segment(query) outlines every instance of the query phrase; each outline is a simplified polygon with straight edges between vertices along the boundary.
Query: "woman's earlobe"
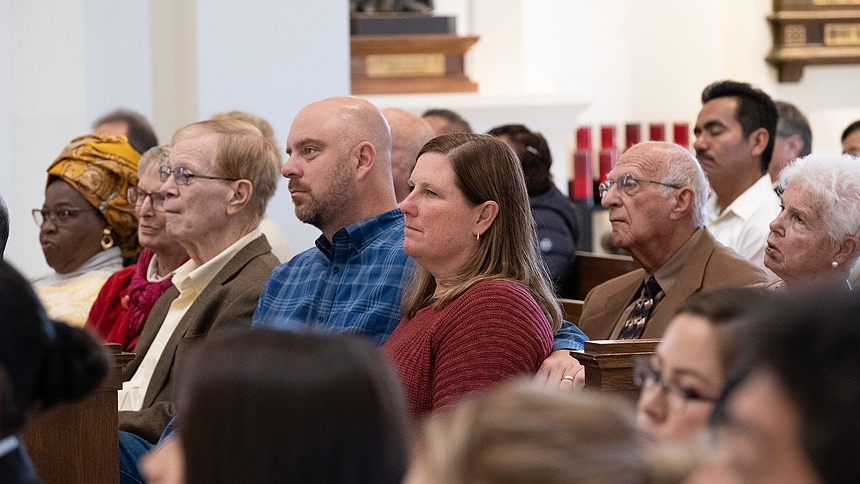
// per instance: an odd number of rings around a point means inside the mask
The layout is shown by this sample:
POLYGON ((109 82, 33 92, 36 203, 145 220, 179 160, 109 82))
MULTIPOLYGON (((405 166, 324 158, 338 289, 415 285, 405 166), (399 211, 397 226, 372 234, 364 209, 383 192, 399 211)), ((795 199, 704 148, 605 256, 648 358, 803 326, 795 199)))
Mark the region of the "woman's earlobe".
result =
POLYGON ((841 244, 840 249, 836 256, 846 262, 856 256, 858 250, 860 250, 860 239, 850 235, 844 238, 841 244))

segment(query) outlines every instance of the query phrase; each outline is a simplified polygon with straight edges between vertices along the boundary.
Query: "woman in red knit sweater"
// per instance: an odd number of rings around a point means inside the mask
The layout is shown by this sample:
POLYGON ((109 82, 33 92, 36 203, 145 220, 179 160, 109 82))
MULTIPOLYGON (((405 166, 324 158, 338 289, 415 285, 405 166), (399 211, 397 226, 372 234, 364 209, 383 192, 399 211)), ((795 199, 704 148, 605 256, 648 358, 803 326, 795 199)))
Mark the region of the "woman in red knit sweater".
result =
POLYGON ((450 403, 466 394, 521 374, 534 373, 552 349, 552 333, 561 325, 561 315, 548 274, 536 247, 534 227, 521 166, 515 154, 500 140, 485 135, 456 134, 437 137, 422 148, 410 179, 413 190, 400 206, 405 218, 404 251, 418 262, 415 274, 402 299, 403 319, 382 348, 396 366, 406 391, 412 415, 421 416, 450 403))

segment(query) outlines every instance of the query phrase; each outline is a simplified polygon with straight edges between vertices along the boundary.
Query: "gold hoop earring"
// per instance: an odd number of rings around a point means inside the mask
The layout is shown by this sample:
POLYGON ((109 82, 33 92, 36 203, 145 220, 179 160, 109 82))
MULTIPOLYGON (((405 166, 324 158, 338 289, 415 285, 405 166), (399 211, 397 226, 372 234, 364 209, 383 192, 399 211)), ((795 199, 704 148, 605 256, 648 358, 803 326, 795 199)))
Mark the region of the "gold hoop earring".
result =
POLYGON ((103 235, 100 242, 103 250, 111 249, 114 245, 114 240, 111 235, 111 231, 109 227, 105 227, 103 231, 103 235))
POLYGON ((478 233, 476 235, 476 240, 479 241, 480 241, 480 235, 482 234, 478 233))

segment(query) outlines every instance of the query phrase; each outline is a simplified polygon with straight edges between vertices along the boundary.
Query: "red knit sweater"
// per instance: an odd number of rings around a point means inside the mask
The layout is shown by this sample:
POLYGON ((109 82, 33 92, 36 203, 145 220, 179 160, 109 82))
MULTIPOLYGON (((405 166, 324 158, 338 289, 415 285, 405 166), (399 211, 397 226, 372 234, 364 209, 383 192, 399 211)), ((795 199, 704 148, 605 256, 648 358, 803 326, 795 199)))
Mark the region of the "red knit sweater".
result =
POLYGON ((518 284, 507 281, 486 281, 473 286, 455 300, 438 310, 431 307, 422 308, 411 320, 403 319, 383 346, 383 351, 395 365, 405 389, 412 415, 418 417, 450 403, 470 392, 481 389, 520 374, 536 372, 542 362, 551 353, 553 337, 550 324, 530 293, 518 284))

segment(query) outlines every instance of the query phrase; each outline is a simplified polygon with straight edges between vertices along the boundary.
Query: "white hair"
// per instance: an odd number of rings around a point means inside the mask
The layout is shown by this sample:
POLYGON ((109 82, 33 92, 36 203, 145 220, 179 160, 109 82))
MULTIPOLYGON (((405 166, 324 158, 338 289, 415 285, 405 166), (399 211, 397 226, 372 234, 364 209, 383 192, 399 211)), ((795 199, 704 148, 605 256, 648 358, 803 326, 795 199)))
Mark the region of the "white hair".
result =
POLYGON ((811 154, 793 162, 781 171, 778 185, 784 189, 791 183, 795 183, 813 199, 822 204, 822 217, 828 234, 834 242, 840 243, 845 236, 851 235, 860 238, 860 160, 849 155, 819 154, 811 154))
MULTIPOLYGON (((690 151, 678 145, 673 145, 666 143, 661 143, 668 147, 664 150, 666 171, 660 182, 670 185, 690 188, 694 193, 695 200, 692 210, 692 217, 695 227, 704 227, 706 218, 705 206, 708 196, 708 184, 707 179, 698 161, 690 151)), ((669 196, 674 190, 669 186, 660 186, 660 193, 664 196, 669 196)))

